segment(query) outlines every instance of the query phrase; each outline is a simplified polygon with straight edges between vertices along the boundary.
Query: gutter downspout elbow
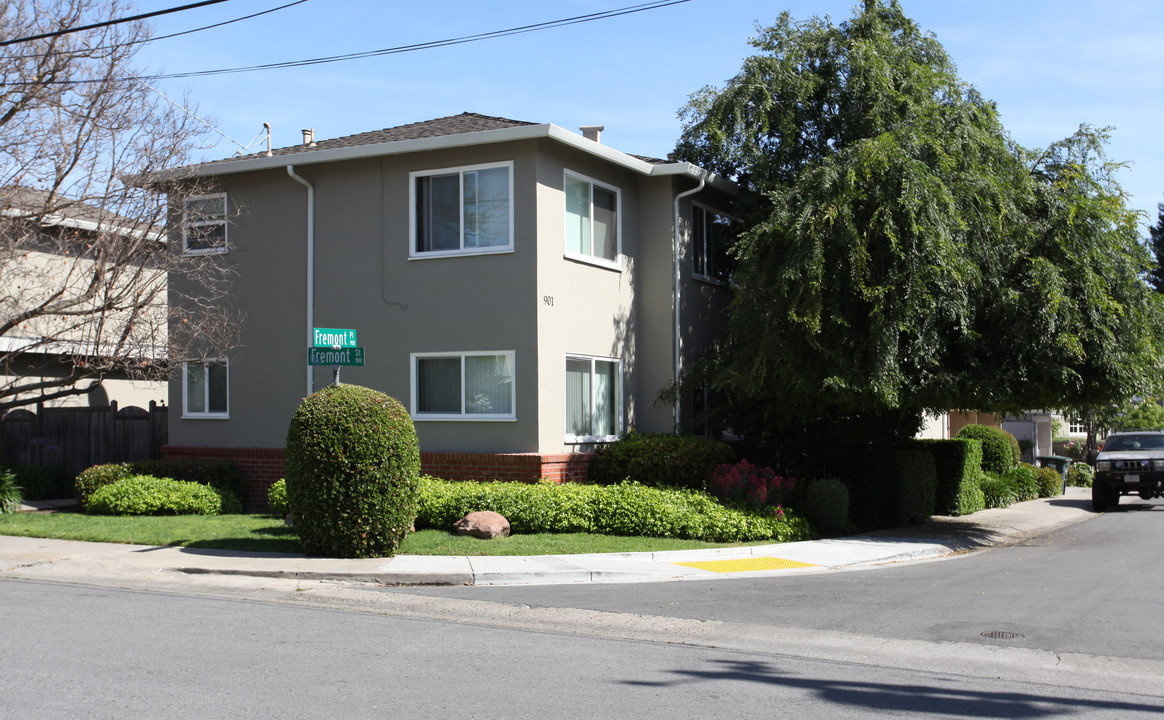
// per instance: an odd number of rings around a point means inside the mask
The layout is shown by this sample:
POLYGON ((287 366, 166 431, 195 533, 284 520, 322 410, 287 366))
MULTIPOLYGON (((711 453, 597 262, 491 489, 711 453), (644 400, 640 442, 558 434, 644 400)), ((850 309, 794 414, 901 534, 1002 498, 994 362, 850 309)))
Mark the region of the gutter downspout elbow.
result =
POLYGON ((673 371, 676 394, 674 404, 674 433, 678 435, 680 427, 680 417, 681 397, 678 392, 681 369, 681 344, 680 340, 681 326, 681 245, 680 204, 681 200, 699 192, 705 187, 706 181, 701 176, 696 187, 678 194, 674 197, 673 231, 673 294, 674 314, 673 323, 674 344, 673 371))
MULTIPOLYGON (((306 330, 308 341, 308 347, 311 347, 314 324, 314 257, 315 235, 315 188, 311 182, 295 173, 293 165, 287 164, 286 169, 289 176, 304 186, 307 190, 307 219, 306 232, 307 238, 306 261, 306 330)), ((313 395, 313 368, 308 364, 306 376, 306 395, 313 395)))

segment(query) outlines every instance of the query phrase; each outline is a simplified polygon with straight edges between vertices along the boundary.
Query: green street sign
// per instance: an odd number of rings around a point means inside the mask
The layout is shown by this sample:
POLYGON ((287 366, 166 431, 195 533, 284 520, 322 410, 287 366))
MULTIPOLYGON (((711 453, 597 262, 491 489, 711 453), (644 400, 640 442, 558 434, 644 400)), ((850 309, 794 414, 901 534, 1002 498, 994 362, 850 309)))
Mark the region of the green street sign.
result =
POLYGON ((313 346, 316 348, 353 348, 357 347, 357 334, 355 329, 313 328, 313 346))
POLYGON ((345 366, 364 366, 365 347, 329 348, 308 348, 308 364, 312 366, 322 365, 345 366))

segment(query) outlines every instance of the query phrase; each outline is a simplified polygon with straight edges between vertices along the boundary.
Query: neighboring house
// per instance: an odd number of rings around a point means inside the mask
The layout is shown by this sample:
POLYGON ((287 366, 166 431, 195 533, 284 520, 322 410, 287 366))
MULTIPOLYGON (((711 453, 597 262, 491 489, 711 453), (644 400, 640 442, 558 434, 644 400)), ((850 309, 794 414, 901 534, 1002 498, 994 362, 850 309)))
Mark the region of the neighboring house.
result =
MULTIPOLYGON (((86 249, 97 234, 130 224, 89 204, 63 200, 50 203, 45 192, 21 187, 0 188, 0 218, 4 235, 0 250, 0 323, 53 297, 81 296, 85 293, 93 261, 86 256, 86 249), (45 214, 46 205, 54 205, 52 212, 45 214)), ((151 401, 162 405, 167 397, 166 382, 132 378, 123 369, 103 372, 99 382, 88 378, 77 383, 80 388, 93 387, 88 393, 52 397, 61 390, 60 381, 69 378, 76 358, 99 358, 109 341, 90 316, 80 312, 67 316, 37 316, 0 335, 0 402, 6 404, 16 399, 31 399, 47 407, 104 407, 114 402, 123 407, 133 406, 149 408, 151 401)), ((165 309, 160 307, 154 314, 157 325, 164 325, 165 309)), ((143 359, 152 359, 155 353, 147 352, 143 359)), ((35 411, 36 403, 22 406, 35 411)))
POLYGON ((583 136, 556 126, 465 114, 319 142, 304 130, 304 144, 187 169, 216 189, 172 210, 185 216, 186 231, 170 238, 191 253, 218 253, 239 272, 232 295, 246 318, 239 349, 215 361, 186 363, 186 374, 171 383, 170 456, 235 461, 255 480, 252 497, 279 475, 288 422, 302 398, 332 382, 332 368, 306 366, 313 328, 354 329, 366 354, 364 366, 342 368, 341 381, 375 388, 401 400, 415 419, 425 472, 456 478, 558 479, 583 477, 591 450, 630 429, 668 432, 692 416, 693 396, 674 406, 657 402, 658 393, 713 342, 722 328, 730 296, 727 245, 733 223, 725 212, 737 187, 694 165, 632 156, 601 144, 598 127, 583 128, 583 136))
POLYGON ((923 439, 947 439, 954 438, 963 427, 970 424, 977 424, 995 427, 1002 427, 1002 417, 991 413, 972 411, 949 411, 933 415, 925 415, 923 429, 918 433, 917 437, 923 439))

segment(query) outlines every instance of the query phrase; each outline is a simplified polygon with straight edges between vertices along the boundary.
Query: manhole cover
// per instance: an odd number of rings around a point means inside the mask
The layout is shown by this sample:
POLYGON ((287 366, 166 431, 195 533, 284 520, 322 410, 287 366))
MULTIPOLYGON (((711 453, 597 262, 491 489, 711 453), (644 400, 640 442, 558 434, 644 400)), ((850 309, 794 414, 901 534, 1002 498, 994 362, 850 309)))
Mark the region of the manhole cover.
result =
POLYGON ((985 631, 981 633, 981 636, 988 638, 1005 640, 1018 639, 1024 638, 1024 635, 1015 632, 994 630, 990 631, 985 631))

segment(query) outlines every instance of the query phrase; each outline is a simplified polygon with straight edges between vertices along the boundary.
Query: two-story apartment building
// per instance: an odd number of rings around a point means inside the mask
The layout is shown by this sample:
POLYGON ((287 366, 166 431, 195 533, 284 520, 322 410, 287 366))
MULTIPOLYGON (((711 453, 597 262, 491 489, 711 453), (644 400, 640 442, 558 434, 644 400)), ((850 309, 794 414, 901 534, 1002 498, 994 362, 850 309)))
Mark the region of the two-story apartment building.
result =
POLYGON ((713 341, 722 327, 729 296, 726 246, 734 184, 692 165, 632 156, 601 144, 598 127, 580 134, 552 125, 466 114, 318 142, 305 130, 302 145, 209 163, 190 170, 202 181, 211 180, 216 191, 184 202, 172 241, 190 253, 216 253, 238 270, 232 299, 246 316, 239 348, 218 362, 190 362, 171 385, 170 444, 166 456, 237 461, 261 485, 279 477, 287 424, 302 398, 332 381, 332 368, 306 365, 313 328, 354 329, 366 364, 341 369, 341 381, 375 388, 401 400, 415 419, 425 471, 448 478, 560 479, 584 476, 589 449, 630 429, 669 432, 692 412, 691 397, 674 406, 657 402, 658 394, 713 341))

